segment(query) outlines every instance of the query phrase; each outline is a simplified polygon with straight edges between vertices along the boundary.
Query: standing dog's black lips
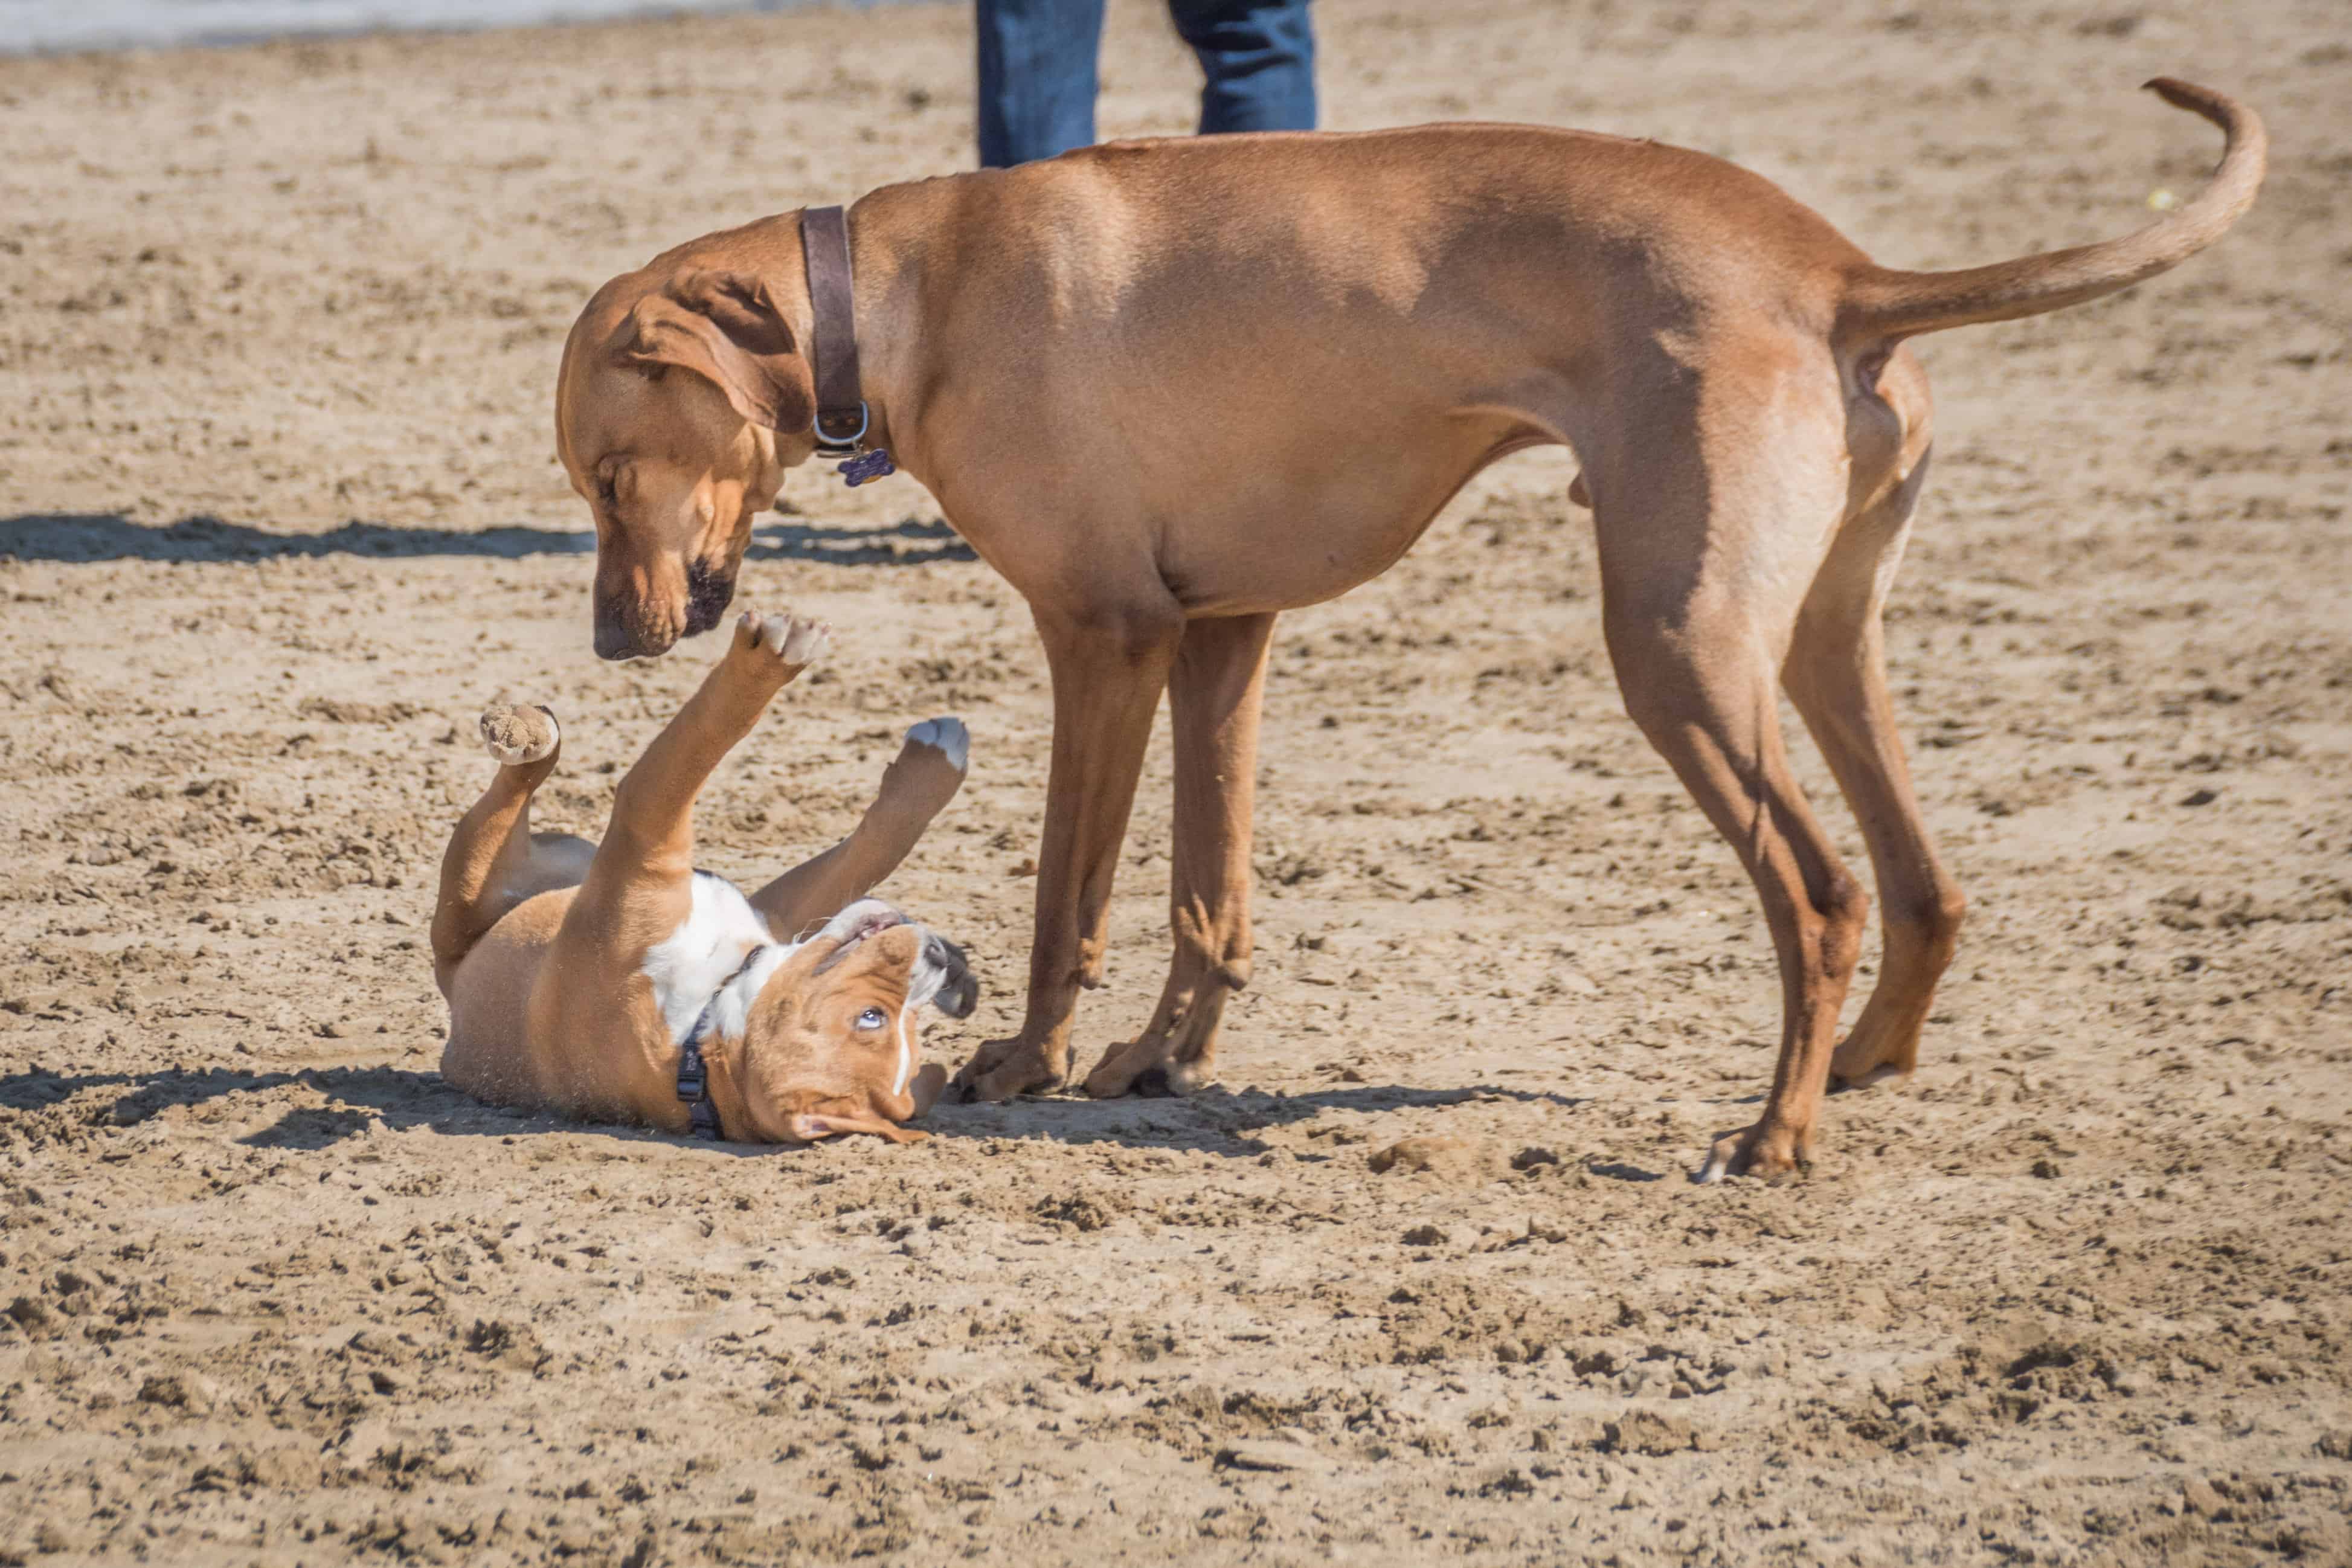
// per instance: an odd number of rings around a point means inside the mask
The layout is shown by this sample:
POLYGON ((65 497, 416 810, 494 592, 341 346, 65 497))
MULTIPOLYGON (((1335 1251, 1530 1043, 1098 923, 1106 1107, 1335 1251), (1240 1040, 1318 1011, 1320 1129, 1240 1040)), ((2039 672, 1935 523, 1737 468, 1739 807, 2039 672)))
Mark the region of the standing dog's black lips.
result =
POLYGON ((736 584, 735 574, 730 570, 715 569, 700 560, 688 563, 686 573, 688 594, 687 636, 698 635, 714 628, 731 603, 736 584))

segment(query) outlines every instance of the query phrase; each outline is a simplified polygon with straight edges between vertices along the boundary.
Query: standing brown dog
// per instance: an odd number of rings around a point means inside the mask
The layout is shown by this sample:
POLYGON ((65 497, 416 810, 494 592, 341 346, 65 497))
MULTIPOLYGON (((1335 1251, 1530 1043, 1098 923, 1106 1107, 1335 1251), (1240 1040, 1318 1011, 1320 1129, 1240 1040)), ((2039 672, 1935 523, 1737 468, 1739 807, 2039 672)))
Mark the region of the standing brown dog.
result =
MULTIPOLYGON (((1037 164, 879 189, 851 211, 855 321, 874 439, 933 492, 955 529, 1029 601, 1052 668, 1055 723, 1025 1024, 965 1065, 966 1091, 992 1100, 1066 1081, 1076 991, 1099 982, 1113 871, 1160 693, 1170 691, 1175 731, 1174 964, 1150 1027, 1104 1057, 1085 1083, 1097 1096, 1209 1081, 1224 999, 1249 978, 1248 854, 1258 710, 1276 614, 1338 595, 1392 564, 1469 476, 1507 451, 1564 442, 1583 466, 1571 497, 1595 510, 1607 638, 1628 710, 1740 857, 1764 902, 1785 987, 1780 1063, 1761 1120, 1714 1145, 1702 1173, 1786 1172, 1808 1159, 1827 1078, 1862 1084, 1910 1072, 1934 989, 1952 953, 1963 903, 1921 825, 1883 674, 1880 616, 1927 469, 1930 398, 1906 337, 2082 303, 2173 267, 2220 237, 2252 201, 2263 174, 2265 133, 2252 110, 2210 89, 2163 79, 2151 88, 2223 129, 2228 146, 2206 190, 2131 237, 1947 274, 1887 270, 1764 179, 1696 153, 1610 136, 1491 124, 1347 134, 1265 134, 1107 145, 1037 164), (1840 1046, 1836 1024, 1865 931, 1867 902, 1790 776, 1776 712, 1776 683, 1799 707, 1862 824, 1885 915, 1885 965, 1858 1024, 1840 1046)), ((568 340, 556 398, 560 454, 599 529, 596 648, 607 658, 658 655, 724 609, 754 516, 815 448, 814 342, 851 324, 815 320, 798 214, 693 240, 598 290, 568 340)))

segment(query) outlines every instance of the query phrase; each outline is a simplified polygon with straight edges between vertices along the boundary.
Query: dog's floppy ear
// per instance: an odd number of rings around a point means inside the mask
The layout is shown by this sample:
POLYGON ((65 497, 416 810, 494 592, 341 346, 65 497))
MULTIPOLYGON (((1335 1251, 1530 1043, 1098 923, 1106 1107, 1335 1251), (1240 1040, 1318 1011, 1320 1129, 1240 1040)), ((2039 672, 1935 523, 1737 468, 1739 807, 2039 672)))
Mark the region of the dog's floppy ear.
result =
POLYGON ((749 274, 700 269, 673 279, 662 292, 642 300, 631 313, 632 334, 620 347, 622 361, 639 368, 678 365, 713 383, 743 418, 778 432, 796 433, 810 426, 814 412, 811 371, 764 280, 749 274))
POLYGON ((790 1117, 789 1127, 792 1136, 803 1142, 814 1142, 829 1136, 848 1133, 869 1133, 878 1135, 896 1144, 926 1141, 930 1135, 921 1131, 900 1127, 877 1117, 800 1112, 790 1117))

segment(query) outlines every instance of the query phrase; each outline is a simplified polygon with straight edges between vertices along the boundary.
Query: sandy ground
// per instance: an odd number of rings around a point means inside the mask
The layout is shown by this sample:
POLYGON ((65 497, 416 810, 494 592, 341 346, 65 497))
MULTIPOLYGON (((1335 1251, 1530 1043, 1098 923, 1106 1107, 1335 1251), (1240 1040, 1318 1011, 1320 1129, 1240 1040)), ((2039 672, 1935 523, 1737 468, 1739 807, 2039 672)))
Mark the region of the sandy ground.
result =
MULTIPOLYGON (((2159 69, 2240 90, 2270 115, 2277 154, 2263 204, 2221 248, 2134 294, 2063 316, 1933 340, 1940 461, 1889 633, 1927 810, 1974 908, 1914 1087, 1837 1099, 1809 1182, 1696 1188, 1682 1179, 1713 1132, 1750 1120, 1777 1030, 1769 948, 1745 880, 1622 714, 1600 644, 1590 534, 1561 453, 1523 456, 1482 477, 1384 580, 1286 623, 1272 679, 1261 817, 1258 983, 1229 1016, 1224 1089, 1188 1100, 943 1109, 929 1144, 732 1151, 481 1110, 436 1077, 442 1019, 421 938, 445 832, 485 774, 472 717, 500 696, 555 703, 571 741, 541 822, 595 831, 615 775, 712 654, 616 668, 589 656, 587 521, 551 460, 549 403, 561 335, 596 281, 692 233, 968 161, 967 20, 953 7, 0 63, 0 1563, 716 1562, 2228 1563, 2352 1562, 2352 1141, 2344 1133, 2352 1041, 2352 60, 2336 4, 1643 5, 1323 4, 1329 120, 1350 127, 1477 114, 1658 134, 1763 169, 1891 263, 1952 266, 2124 231, 2210 164, 2210 132, 2132 89, 2159 69), (1418 1172, 1367 1161, 1405 1138, 1459 1140, 1418 1172)), ((909 721, 954 710, 976 734, 972 784, 891 890, 973 951, 992 994, 932 1050, 949 1061, 1015 1018, 1048 735, 1048 697, 1024 609, 902 479, 855 494, 802 474, 755 546, 745 596, 829 615, 844 636, 706 795, 704 862, 750 879, 843 828, 909 721)), ((1126 855, 1110 983, 1082 1016, 1086 1057, 1139 1025, 1159 988, 1169 832, 1163 740, 1126 855)), ((1191 65, 1147 6, 1122 5, 1108 57, 1107 133, 1185 130, 1191 65)))

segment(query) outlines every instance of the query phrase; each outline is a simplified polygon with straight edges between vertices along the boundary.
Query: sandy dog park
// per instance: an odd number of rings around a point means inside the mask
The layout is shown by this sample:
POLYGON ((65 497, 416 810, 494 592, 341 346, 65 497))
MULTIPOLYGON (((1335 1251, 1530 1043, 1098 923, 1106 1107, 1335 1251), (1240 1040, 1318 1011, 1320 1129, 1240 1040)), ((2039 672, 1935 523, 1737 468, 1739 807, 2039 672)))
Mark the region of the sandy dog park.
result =
MULTIPOLYGON (((926 1143, 723 1148, 484 1108, 446 1086, 426 931, 442 844, 488 772, 473 725, 488 703, 544 700, 564 715, 564 768, 539 795, 541 826, 599 832, 618 775, 716 657, 708 637, 657 663, 601 664, 587 646, 593 535, 551 452, 551 391, 564 331, 602 279, 706 229, 971 164, 971 20, 959 5, 0 61, 0 1563, 631 1563, 2242 1564, 2352 1561, 2352 47, 2335 4, 1322 3, 1323 100, 1334 129, 1485 117, 1655 135, 1764 172, 1889 265, 1947 268, 2123 233, 2206 175, 2217 137, 2135 89, 2168 72, 2240 94, 2270 122, 2272 172, 2253 213, 2182 269, 2084 310, 1926 341, 1939 416, 1936 476, 1889 614, 1888 652, 1923 804, 1971 910, 1912 1084, 1833 1097, 1808 1178, 1691 1184, 1711 1137, 1752 1121, 1779 1033, 1771 946, 1740 868, 1624 715, 1602 646, 1591 533, 1563 450, 1514 456, 1475 479, 1396 569, 1344 599, 1285 617, 1274 651, 1258 802, 1255 979, 1228 1010, 1220 1087, 1191 1098, 940 1106, 926 1143)), ((846 830, 909 723, 954 712, 972 733, 971 779, 887 892, 968 949, 987 994, 928 1047, 948 1068, 1018 1018, 1052 710, 1029 613, 904 477, 853 491, 807 468, 755 536, 739 602, 831 620, 836 644, 710 784, 698 823, 704 864, 747 882, 846 830)), ((1108 980, 1079 1014, 1081 1067, 1145 1022, 1166 960, 1169 789, 1162 732, 1123 856, 1108 980)), ((1197 76, 1152 5, 1114 5, 1101 120, 1111 136, 1187 130, 1197 76)), ((1815 754, 1801 775, 1851 859, 1861 848, 1815 754)))

